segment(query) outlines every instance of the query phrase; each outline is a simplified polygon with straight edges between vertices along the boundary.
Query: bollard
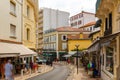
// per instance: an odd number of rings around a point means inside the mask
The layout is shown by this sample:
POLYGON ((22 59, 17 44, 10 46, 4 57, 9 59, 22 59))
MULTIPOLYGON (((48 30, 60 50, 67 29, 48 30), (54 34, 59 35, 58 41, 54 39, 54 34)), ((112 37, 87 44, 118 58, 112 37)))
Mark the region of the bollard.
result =
POLYGON ((32 74, 32 70, 30 68, 30 76, 32 74))
POLYGON ((23 69, 21 69, 21 76, 23 79, 23 69))

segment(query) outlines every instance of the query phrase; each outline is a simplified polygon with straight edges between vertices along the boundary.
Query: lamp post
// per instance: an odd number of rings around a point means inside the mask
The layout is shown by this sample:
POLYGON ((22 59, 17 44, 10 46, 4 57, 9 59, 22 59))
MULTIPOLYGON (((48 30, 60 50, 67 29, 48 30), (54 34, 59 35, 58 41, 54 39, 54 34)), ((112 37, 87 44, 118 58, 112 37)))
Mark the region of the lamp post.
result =
POLYGON ((78 73, 78 49, 79 45, 75 45, 75 46, 77 50, 76 62, 77 68, 77 75, 78 73))

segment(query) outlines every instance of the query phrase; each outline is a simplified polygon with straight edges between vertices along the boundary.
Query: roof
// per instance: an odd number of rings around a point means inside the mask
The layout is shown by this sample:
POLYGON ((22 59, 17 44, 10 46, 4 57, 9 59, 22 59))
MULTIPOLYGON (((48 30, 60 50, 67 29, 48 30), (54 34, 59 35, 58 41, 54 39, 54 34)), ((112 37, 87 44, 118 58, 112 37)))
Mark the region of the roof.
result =
POLYGON ((81 28, 88 27, 96 24, 96 22, 94 21, 92 22, 90 22, 80 27, 81 28))
POLYGON ((95 15, 95 14, 90 12, 82 11, 82 12, 72 16, 70 18, 74 17, 80 14, 86 13, 87 14, 95 15))
POLYGON ((76 28, 74 28, 70 26, 65 26, 67 27, 60 27, 56 29, 56 31, 65 32, 83 32, 83 30, 76 28))

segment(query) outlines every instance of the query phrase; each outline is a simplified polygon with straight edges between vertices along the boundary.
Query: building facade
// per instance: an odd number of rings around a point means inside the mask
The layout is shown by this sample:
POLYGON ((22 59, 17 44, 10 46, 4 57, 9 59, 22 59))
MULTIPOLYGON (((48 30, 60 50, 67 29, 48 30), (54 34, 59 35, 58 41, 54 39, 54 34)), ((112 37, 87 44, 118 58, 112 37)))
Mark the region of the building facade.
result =
POLYGON ((0 10, 1 11, 0 18, 1 16, 0 25, 1 23, 0 32, 0 39, 12 41, 19 42, 21 43, 22 39, 22 38, 21 35, 22 37, 21 31, 22 33, 22 26, 21 28, 22 24, 22 17, 21 19, 22 15, 20 14, 22 14, 21 9, 22 11, 22 5, 21 7, 22 1, 23 0, 19 0, 18 2, 15 0, 4 0, 6 1, 1 1, 0 4, 1 9, 0 10), (3 9, 2 6, 3 6, 6 5, 3 9))
POLYGON ((71 15, 67 12, 57 10, 48 8, 42 8, 40 11, 39 15, 43 15, 43 18, 41 18, 40 17, 39 22, 42 21, 43 23, 43 31, 46 31, 51 29, 55 29, 62 26, 68 26, 69 24, 69 15, 71 15))
POLYGON ((94 26, 96 22, 90 22, 84 25, 79 28, 80 29, 92 32, 95 30, 94 26))
POLYGON ((68 50, 68 45, 67 40, 69 36, 76 35, 79 37, 81 35, 79 35, 81 30, 77 29, 78 28, 66 27, 61 27, 54 30, 48 32, 50 33, 48 33, 44 34, 44 52, 47 53, 54 52, 52 53, 56 54, 56 58, 60 59, 64 54, 67 54, 68 50))
POLYGON ((51 31, 57 28, 57 27, 64 26, 68 26, 69 24, 69 20, 68 22, 69 18, 69 13, 67 12, 56 10, 48 8, 42 8, 41 10, 40 8, 39 15, 38 25, 37 34, 37 48, 38 52, 42 53, 43 47, 43 34, 48 32, 48 34, 50 30, 51 31))
MULTIPOLYGON (((0 2, 0 13, 1 11, 0 18, 1 16, 0 21, 0 66, 2 66, 2 64, 6 64, 3 62, 5 62, 9 59, 11 59, 12 63, 14 63, 13 68, 14 66, 15 75, 18 72, 17 67, 20 67, 19 71, 21 71, 22 68, 19 66, 21 66, 26 59, 26 62, 29 63, 29 62, 34 60, 34 56, 36 56, 36 53, 26 47, 22 44, 23 38, 23 33, 22 35, 23 29, 23 17, 22 13, 23 15, 22 9, 23 11, 23 0, 3 0, 1 1, 0 2)), ((4 68, 0 67, 0 70, 4 70, 4 68)), ((1 73, 0 71, 0 75, 2 75, 4 77, 1 73)))
POLYGON ((43 47, 43 10, 40 10, 39 13, 38 17, 38 21, 37 34, 37 52, 42 53, 43 47))
MULTIPOLYGON (((88 50, 86 49, 90 46, 91 42, 91 40, 87 37, 89 36, 81 38, 80 37, 75 39, 73 38, 68 39, 68 50, 69 52, 76 51, 76 45, 79 45, 78 49, 81 50, 88 50)), ((83 34, 79 34, 82 36, 86 35, 85 31, 83 34)))
POLYGON ((78 28, 85 25, 86 24, 90 22, 95 22, 95 14, 93 13, 82 11, 81 13, 74 15, 70 17, 70 25, 73 27, 78 28))
POLYGON ((23 31, 22 34, 23 32, 22 37, 22 41, 24 45, 33 50, 36 50, 36 27, 38 26, 37 22, 38 18, 38 0, 23 0, 22 4, 23 2, 23 7, 21 8, 23 8, 22 12, 23 16, 22 15, 23 19, 23 28, 22 29, 23 31))
POLYGON ((101 63, 101 78, 104 80, 119 80, 120 78, 120 56, 119 58, 120 54, 120 34, 119 36, 120 28, 120 1, 118 0, 106 1, 108 0, 97 0, 96 7, 96 16, 102 20, 100 35, 101 35, 100 41, 100 45, 101 49, 100 47, 101 63))

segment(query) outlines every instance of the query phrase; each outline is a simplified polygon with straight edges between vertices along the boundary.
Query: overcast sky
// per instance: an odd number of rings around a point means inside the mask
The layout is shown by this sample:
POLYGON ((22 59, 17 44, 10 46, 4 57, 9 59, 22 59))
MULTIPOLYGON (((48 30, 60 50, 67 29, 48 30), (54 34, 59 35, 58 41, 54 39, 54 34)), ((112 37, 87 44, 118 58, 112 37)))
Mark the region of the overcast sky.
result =
POLYGON ((92 12, 95 13, 95 4, 97 0, 39 0, 39 9, 41 7, 45 7, 49 8, 56 9, 64 11, 69 12, 71 16, 75 14, 80 13, 82 11, 92 12))

